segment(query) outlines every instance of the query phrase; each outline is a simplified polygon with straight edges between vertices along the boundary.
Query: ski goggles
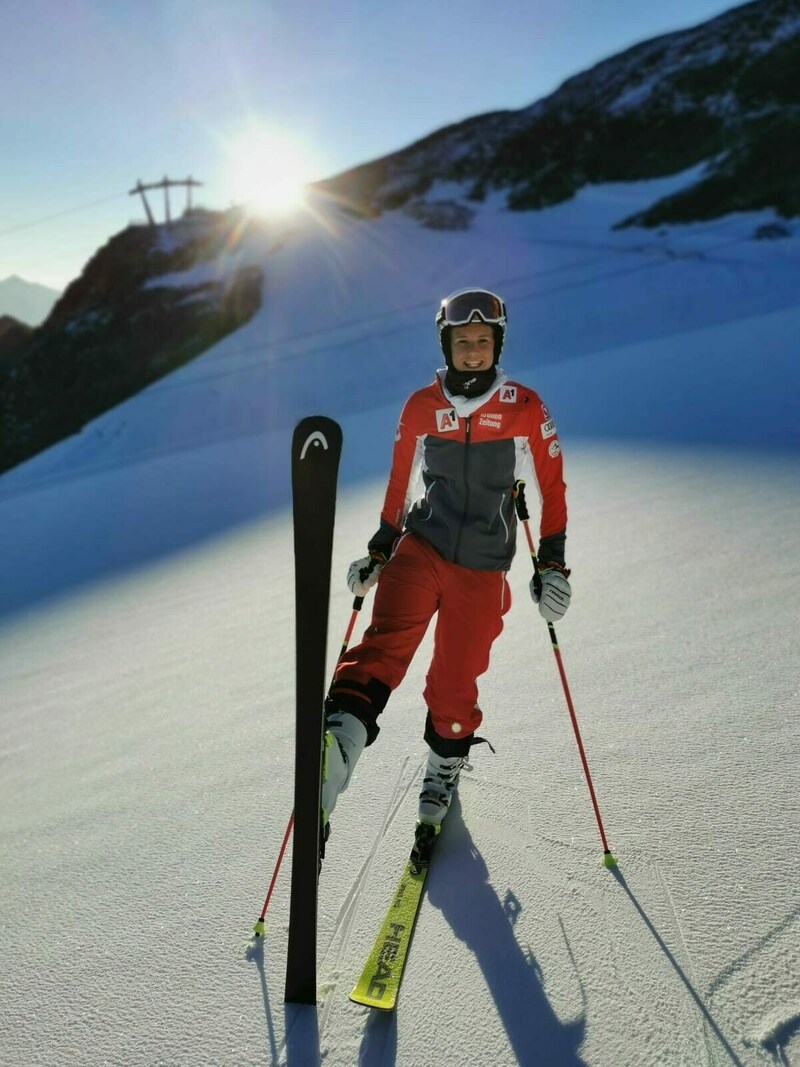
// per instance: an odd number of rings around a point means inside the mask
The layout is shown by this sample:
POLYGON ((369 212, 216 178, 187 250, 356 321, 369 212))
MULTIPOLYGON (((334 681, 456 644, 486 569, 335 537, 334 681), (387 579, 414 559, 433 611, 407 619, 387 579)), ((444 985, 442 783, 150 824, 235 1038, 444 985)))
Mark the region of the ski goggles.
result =
POLYGON ((436 317, 436 322, 439 327, 464 325, 474 321, 506 326, 506 307, 501 298, 487 290, 465 290, 453 294, 443 300, 436 317))

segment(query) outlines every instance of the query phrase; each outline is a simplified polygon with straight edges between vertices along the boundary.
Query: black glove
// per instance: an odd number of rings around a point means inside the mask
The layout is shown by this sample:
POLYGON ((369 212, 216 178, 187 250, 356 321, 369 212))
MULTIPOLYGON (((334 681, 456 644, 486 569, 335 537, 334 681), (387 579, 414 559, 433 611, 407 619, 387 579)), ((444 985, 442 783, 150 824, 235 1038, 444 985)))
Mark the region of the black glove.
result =
POLYGON ((369 556, 380 564, 385 564, 392 555, 396 543, 401 535, 400 531, 381 520, 381 525, 368 543, 368 550, 369 556))

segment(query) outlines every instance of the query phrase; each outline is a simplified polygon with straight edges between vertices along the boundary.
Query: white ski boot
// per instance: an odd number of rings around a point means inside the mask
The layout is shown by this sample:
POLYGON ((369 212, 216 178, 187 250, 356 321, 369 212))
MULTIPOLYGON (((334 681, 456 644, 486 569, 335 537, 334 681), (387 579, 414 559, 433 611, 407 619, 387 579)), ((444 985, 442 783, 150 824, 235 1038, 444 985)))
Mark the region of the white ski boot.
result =
POLYGON ((367 729, 359 719, 348 712, 333 712, 328 716, 324 745, 321 806, 322 810, 322 826, 326 827, 336 804, 339 794, 347 789, 354 767, 364 748, 367 738, 367 729))
POLYGON ((440 825, 449 808, 453 796, 457 789, 461 769, 467 762, 464 757, 441 757, 430 749, 419 802, 418 817, 420 822, 436 825, 440 825))

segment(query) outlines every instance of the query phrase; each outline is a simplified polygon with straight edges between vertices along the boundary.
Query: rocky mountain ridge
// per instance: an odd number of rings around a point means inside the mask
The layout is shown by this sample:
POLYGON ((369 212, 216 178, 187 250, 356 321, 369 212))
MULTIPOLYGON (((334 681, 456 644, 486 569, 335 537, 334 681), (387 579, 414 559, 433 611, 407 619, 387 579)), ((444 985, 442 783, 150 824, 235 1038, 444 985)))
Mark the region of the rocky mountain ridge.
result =
POLYGON ((566 81, 554 94, 521 110, 489 112, 441 130, 398 152, 341 174, 319 185, 351 210, 369 216, 401 207, 427 225, 442 228, 469 224, 470 206, 499 191, 511 210, 531 210, 562 202, 586 184, 664 177, 704 163, 705 171, 688 189, 619 224, 651 226, 719 217, 730 212, 771 208, 784 217, 800 215, 800 0, 755 0, 701 25, 639 44, 566 81), (437 183, 458 183, 463 195, 443 199, 436 194, 437 183))
POLYGON ((5 470, 70 434, 78 432, 85 423, 196 356, 249 320, 261 304, 263 279, 259 267, 234 264, 237 245, 257 222, 236 211, 218 213, 195 210, 169 226, 131 226, 115 236, 89 260, 80 278, 69 285, 42 326, 30 332, 12 323, 0 339, 0 471, 5 470))

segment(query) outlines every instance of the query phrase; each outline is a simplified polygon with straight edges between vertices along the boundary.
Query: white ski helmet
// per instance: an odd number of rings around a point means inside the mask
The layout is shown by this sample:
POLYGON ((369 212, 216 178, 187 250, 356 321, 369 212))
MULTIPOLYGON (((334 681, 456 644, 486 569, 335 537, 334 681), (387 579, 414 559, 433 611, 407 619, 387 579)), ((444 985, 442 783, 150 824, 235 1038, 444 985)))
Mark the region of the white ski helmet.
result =
POLYGON ((450 331, 453 326, 465 325, 474 322, 482 322, 491 326, 495 337, 494 364, 498 362, 503 346, 507 321, 506 305, 498 295, 484 289, 468 288, 456 291, 443 299, 436 315, 436 322, 440 345, 448 365, 450 367, 450 331))

